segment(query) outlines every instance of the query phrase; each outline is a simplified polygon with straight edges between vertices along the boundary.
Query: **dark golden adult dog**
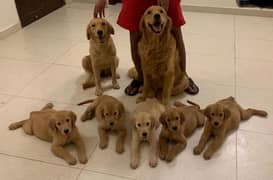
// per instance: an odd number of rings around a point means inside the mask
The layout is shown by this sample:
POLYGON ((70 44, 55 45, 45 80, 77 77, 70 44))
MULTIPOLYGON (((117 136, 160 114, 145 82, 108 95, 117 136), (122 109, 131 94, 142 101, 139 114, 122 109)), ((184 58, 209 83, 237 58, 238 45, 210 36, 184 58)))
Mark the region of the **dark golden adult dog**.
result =
POLYGON ((112 75, 112 83, 114 89, 120 89, 117 79, 119 77, 116 72, 118 66, 119 60, 116 54, 116 50, 111 34, 114 34, 114 30, 110 23, 104 19, 99 18, 95 18, 90 21, 87 27, 87 38, 90 42, 89 55, 84 57, 82 61, 82 65, 85 71, 88 73, 89 77, 83 85, 83 90, 91 87, 96 86, 96 90, 95 94, 99 96, 102 95, 103 91, 101 85, 101 75, 107 76, 112 75))
POLYGON ((203 155, 205 160, 211 159, 212 155, 220 148, 229 132, 235 130, 239 128, 240 121, 247 120, 254 115, 266 117, 268 113, 262 110, 252 109, 244 109, 237 103, 233 97, 230 97, 219 101, 206 107, 203 113, 207 116, 208 120, 206 121, 204 130, 198 145, 194 149, 193 151, 195 155, 199 155, 204 149, 208 141, 213 137, 212 142, 208 146, 206 150, 203 155))
POLYGON ((118 136, 116 144, 116 152, 120 153, 124 152, 124 145, 126 137, 127 131, 126 132, 125 117, 125 110, 124 106, 120 101, 115 98, 111 96, 103 95, 94 100, 90 100, 83 102, 78 105, 81 105, 90 102, 92 102, 91 103, 84 113, 81 118, 82 122, 87 120, 92 119, 96 116, 96 118, 98 122, 98 131, 100 140, 99 145, 99 146, 102 150, 108 146, 108 132, 111 131, 117 132, 118 136))
POLYGON ((81 137, 75 124, 77 118, 75 114, 71 111, 57 111, 53 109, 53 104, 50 103, 45 106, 39 111, 35 111, 30 113, 30 117, 28 119, 10 124, 9 129, 12 130, 22 127, 25 133, 30 135, 34 135, 39 138, 48 142, 52 142, 52 146, 51 149, 54 154, 59 157, 65 160, 68 164, 74 165, 77 163, 76 159, 68 152, 62 147, 67 144, 72 143, 76 145, 77 149, 78 156, 80 163, 86 163, 88 160, 86 154, 85 146, 83 141, 81 137))
POLYGON ((138 45, 138 49, 141 61, 141 66, 143 71, 144 85, 142 95, 138 97, 137 102, 143 101, 147 98, 158 97, 163 104, 168 104, 171 95, 177 95, 183 93, 188 86, 188 80, 185 74, 181 69, 179 63, 179 54, 177 50, 176 43, 175 39, 171 33, 172 25, 171 19, 167 15, 166 11, 162 7, 158 6, 152 6, 147 9, 142 17, 140 24, 140 30, 142 34, 141 38, 138 45))

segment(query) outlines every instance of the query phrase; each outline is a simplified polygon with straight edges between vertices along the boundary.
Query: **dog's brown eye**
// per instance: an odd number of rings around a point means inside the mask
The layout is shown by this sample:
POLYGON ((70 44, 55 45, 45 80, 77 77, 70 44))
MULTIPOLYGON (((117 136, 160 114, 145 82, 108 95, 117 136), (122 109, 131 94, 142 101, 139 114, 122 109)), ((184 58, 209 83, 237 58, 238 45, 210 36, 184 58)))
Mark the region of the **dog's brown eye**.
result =
POLYGON ((69 122, 69 119, 66 119, 66 122, 69 122))
POLYGON ((114 115, 117 115, 118 113, 119 112, 114 112, 114 115))
POLYGON ((147 14, 151 14, 151 11, 148 11, 147 14))
POLYGON ((171 119, 167 118, 167 121, 170 122, 170 120, 171 119))
POLYGON ((93 27, 95 27, 95 24, 90 25, 93 27))
POLYGON ((223 113, 220 113, 219 116, 222 117, 223 115, 223 113))
POLYGON ((176 120, 179 120, 179 117, 176 117, 176 120))
POLYGON ((148 122, 145 124, 148 126, 151 124, 148 122))
POLYGON ((62 124, 59 122, 56 124, 59 126, 62 124))
POLYGON ((105 24, 106 23, 102 22, 102 26, 105 26, 105 24))
POLYGON ((210 114, 213 116, 216 114, 212 113, 210 114))
POLYGON ((163 10, 159 10, 161 11, 159 12, 163 14, 163 10))
POLYGON ((109 114, 110 113, 106 113, 105 116, 108 116, 109 114))
POLYGON ((137 124, 138 127, 141 127, 141 124, 137 124))

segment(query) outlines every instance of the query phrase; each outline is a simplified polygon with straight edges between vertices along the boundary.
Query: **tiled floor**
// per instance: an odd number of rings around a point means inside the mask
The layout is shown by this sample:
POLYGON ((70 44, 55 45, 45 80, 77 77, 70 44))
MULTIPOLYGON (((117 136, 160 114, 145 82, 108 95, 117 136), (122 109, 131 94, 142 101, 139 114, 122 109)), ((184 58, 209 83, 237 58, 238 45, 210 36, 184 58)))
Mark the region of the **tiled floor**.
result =
MULTIPOLYGON (((85 76, 81 66, 81 59, 88 51, 88 43, 85 37, 85 29, 92 13, 92 5, 84 4, 71 4, 55 12, 0 42, 0 179, 6 180, 49 179, 77 179, 81 180, 90 179, 109 179, 113 180, 126 179, 140 179, 175 180, 180 179, 195 180, 199 179, 254 180, 268 180, 273 179, 273 86, 272 82, 273 72, 273 18, 266 18, 184 12, 188 24, 183 29, 187 52, 188 71, 200 87, 200 94, 196 96, 187 96, 180 100, 190 99, 199 103, 203 106, 230 95, 235 96, 243 106, 257 107, 266 109, 269 113, 269 117, 265 119, 255 117, 248 121, 241 124, 239 131, 229 136, 220 151, 209 161, 204 161, 202 157, 192 155, 192 149, 197 144, 201 130, 189 139, 187 149, 173 162, 169 164, 160 161, 158 167, 154 169, 149 168, 147 160, 148 154, 146 146, 142 151, 141 164, 140 168, 132 171, 129 166, 128 138, 125 153, 121 155, 114 153, 114 141, 115 137, 111 138, 110 147, 102 152, 97 146, 98 139, 95 120, 84 123, 77 122, 86 143, 89 160, 87 165, 68 166, 50 152, 50 144, 24 134, 22 130, 8 131, 8 123, 26 118, 30 111, 38 109, 48 101, 53 101, 59 109, 70 109, 74 111, 80 116, 85 107, 76 107, 76 103, 94 96, 94 89, 84 91, 80 88, 85 76)), ((134 107, 135 98, 125 96, 123 92, 124 87, 130 82, 125 73, 132 65, 130 53, 128 33, 115 24, 120 6, 110 6, 107 10, 107 19, 114 25, 116 33, 114 37, 121 63, 118 71, 121 75, 120 82, 122 89, 118 90, 107 90, 106 94, 114 95, 123 101, 130 112, 134 107)), ((74 147, 67 147, 74 153, 74 147)), ((111 82, 106 82, 106 86, 111 82)))

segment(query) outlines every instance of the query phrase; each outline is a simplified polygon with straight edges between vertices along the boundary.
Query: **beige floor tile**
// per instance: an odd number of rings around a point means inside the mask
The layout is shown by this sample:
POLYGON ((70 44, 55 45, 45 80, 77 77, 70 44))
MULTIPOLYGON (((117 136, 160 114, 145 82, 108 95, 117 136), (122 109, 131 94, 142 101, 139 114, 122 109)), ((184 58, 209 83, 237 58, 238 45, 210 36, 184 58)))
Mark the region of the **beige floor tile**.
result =
POLYGON ((127 180, 125 179, 129 180, 126 178, 115 176, 105 174, 95 173, 97 172, 86 171, 82 171, 80 176, 79 176, 78 180, 91 180, 89 179, 96 180, 111 180, 109 179, 114 180, 127 180))
POLYGON ((249 120, 240 124, 240 129, 259 132, 266 133, 273 133, 273 123, 272 121, 273 107, 272 103, 273 99, 273 94, 271 90, 259 90, 255 89, 243 88, 238 87, 236 91, 236 98, 241 105, 245 108, 249 108, 249 107, 266 110, 268 113, 268 118, 253 117, 249 120))
POLYGON ((14 97, 8 95, 0 94, 0 108, 4 106, 6 106, 4 105, 14 97))
POLYGON ((238 152, 238 180, 242 180, 249 179, 247 180, 268 179, 272 179, 273 177, 273 158, 270 154, 272 153, 273 149, 273 143, 272 141, 273 135, 266 135, 246 132, 240 131, 238 134, 238 148, 237 146, 238 152))
POLYGON ((50 180, 58 180, 62 179, 71 180, 75 180, 80 172, 80 170, 78 169, 71 168, 53 165, 52 164, 48 164, 37 161, 33 161, 25 159, 17 158, 10 156, 0 155, 0 179, 11 180, 27 180, 31 179, 50 180))
POLYGON ((48 64, 34 63, 23 62, 11 60, 9 60, 5 58, 0 58, 0 91, 1 93, 12 94, 12 95, 17 94, 25 87, 44 70, 50 66, 48 64))

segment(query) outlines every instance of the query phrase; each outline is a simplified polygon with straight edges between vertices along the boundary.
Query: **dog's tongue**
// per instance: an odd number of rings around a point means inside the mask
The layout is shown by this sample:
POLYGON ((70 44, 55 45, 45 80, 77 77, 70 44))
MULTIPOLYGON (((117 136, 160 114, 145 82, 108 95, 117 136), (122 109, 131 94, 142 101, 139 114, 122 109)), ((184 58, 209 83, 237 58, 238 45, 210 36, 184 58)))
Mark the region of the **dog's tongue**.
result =
POLYGON ((153 28, 155 32, 161 32, 161 26, 160 25, 158 26, 159 25, 154 25, 153 28))

